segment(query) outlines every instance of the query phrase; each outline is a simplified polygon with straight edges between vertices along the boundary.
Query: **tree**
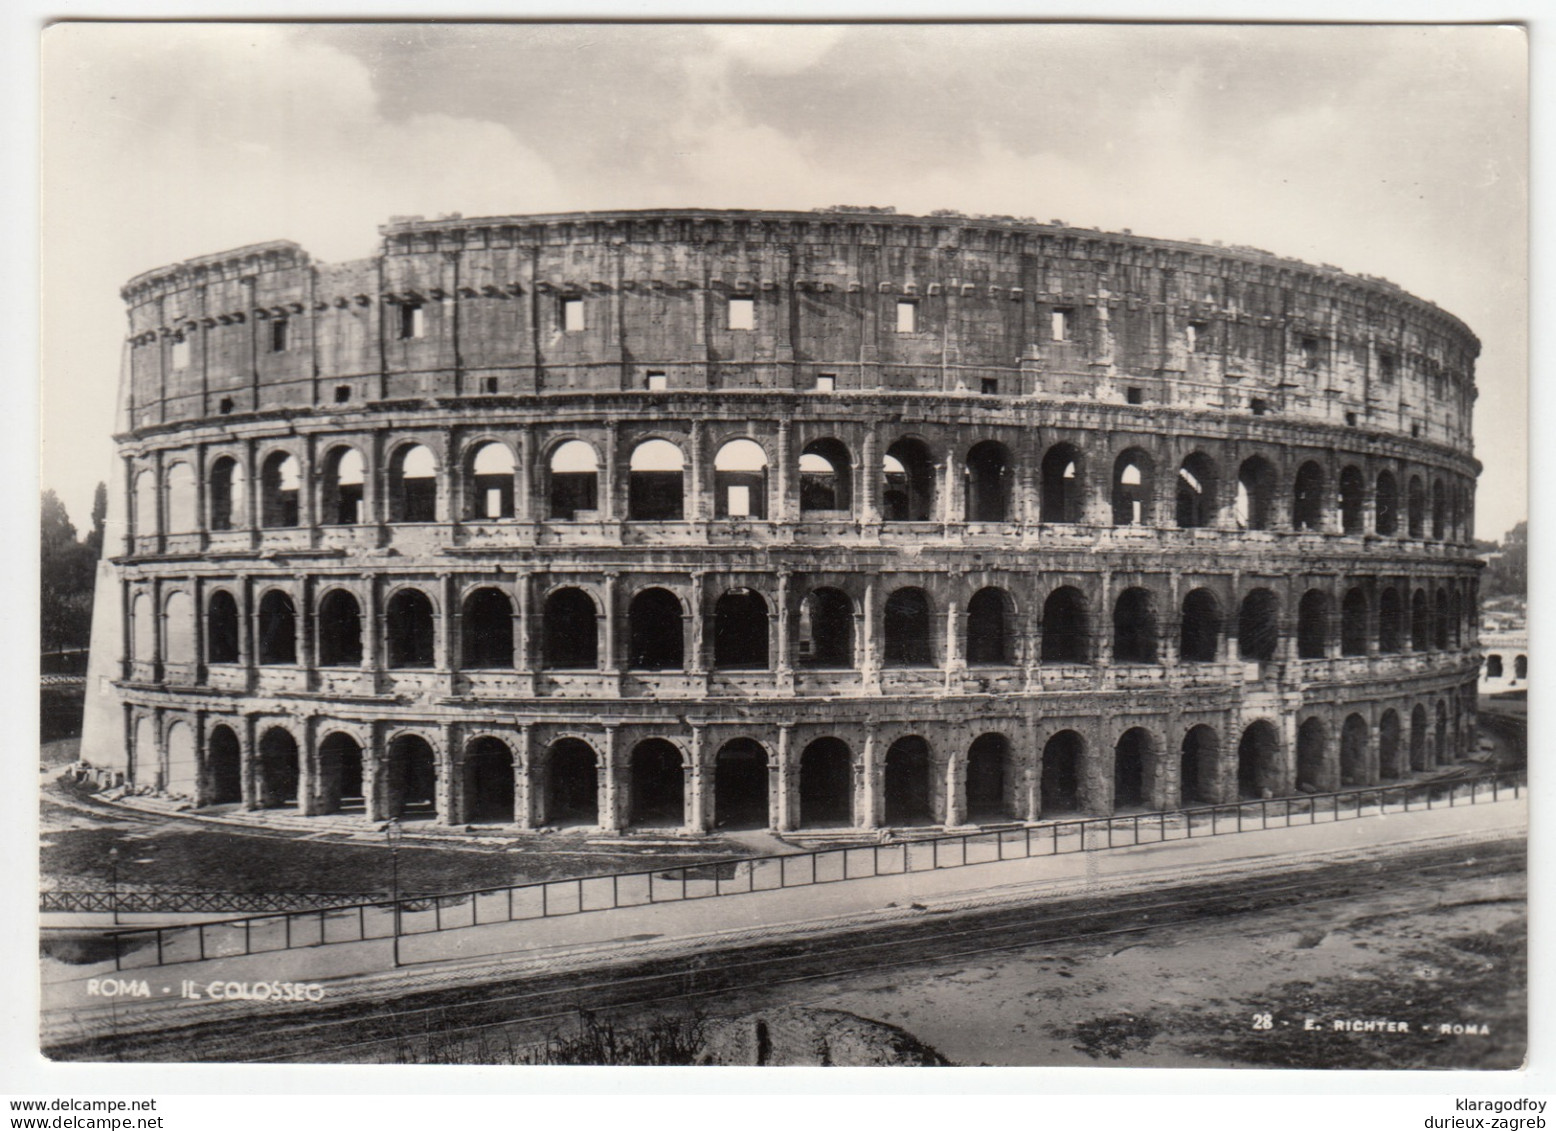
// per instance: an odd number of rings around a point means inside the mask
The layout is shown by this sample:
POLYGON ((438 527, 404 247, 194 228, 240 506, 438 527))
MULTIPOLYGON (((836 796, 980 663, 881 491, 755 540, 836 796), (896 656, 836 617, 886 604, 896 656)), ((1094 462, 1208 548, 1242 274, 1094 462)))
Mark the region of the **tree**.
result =
POLYGON ((1483 545, 1477 542, 1477 547, 1487 552, 1488 564, 1482 578, 1481 593, 1483 598, 1512 595, 1523 596, 1527 590, 1527 522, 1519 522, 1504 536, 1500 544, 1483 545))
POLYGON ((94 558, 100 558, 104 540, 105 524, 108 506, 108 498, 106 484, 101 481, 96 486, 91 515, 92 529, 87 536, 85 544, 91 551, 94 558))
POLYGON ((85 648, 89 645, 96 556, 89 546, 77 541, 77 533, 63 504, 50 489, 42 496, 40 542, 41 572, 40 599, 40 646, 44 652, 85 648))

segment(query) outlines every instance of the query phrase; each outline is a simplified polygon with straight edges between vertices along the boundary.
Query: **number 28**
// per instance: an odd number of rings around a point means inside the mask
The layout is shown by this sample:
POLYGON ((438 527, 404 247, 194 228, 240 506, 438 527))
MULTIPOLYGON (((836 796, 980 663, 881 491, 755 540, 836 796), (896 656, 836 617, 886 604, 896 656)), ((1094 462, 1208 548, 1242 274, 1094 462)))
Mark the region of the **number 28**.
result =
POLYGON ((1255 1030, 1271 1030, 1273 1027, 1273 1017, 1271 1013, 1266 1012, 1254 1014, 1252 1018, 1252 1028, 1255 1030))

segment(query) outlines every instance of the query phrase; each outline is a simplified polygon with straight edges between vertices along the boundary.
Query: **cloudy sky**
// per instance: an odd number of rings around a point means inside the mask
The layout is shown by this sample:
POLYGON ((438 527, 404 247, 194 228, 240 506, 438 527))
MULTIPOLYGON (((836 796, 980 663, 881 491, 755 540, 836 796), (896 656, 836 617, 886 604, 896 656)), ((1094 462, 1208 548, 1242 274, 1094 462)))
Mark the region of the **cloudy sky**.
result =
POLYGON ((664 206, 807 208, 845 203, 1022 215, 1166 237, 1219 240, 1389 278, 1465 319, 1485 343, 1478 374, 1479 534, 1495 538, 1526 514, 1526 43, 1520 31, 1481 27, 1280 27, 1021 25, 73 25, 56 25, 44 35, 44 362, 42 477, 84 526, 95 481, 106 477, 124 319, 117 288, 135 272, 269 238, 293 239, 324 261, 372 255, 378 226, 392 215, 489 214, 664 206))

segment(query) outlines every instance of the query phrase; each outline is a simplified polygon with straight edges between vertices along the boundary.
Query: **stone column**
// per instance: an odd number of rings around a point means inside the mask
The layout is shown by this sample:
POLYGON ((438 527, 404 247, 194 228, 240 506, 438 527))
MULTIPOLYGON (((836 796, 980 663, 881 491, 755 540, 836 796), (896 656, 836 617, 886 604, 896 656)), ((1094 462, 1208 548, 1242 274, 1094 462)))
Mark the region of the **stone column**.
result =
POLYGON ((1110 570, 1105 569, 1100 572, 1101 586, 1099 603, 1093 623, 1097 625, 1096 640, 1096 663, 1105 668, 1113 663, 1113 612, 1112 575, 1110 570))
POLYGON ((791 831, 796 827, 793 798, 793 769, 791 765, 791 743, 793 723, 779 723, 775 766, 771 772, 776 781, 770 806, 770 825, 775 831, 782 832, 791 831))
POLYGON ((774 509, 771 516, 780 522, 789 522, 794 520, 797 509, 791 496, 791 484, 793 480, 793 463, 791 425, 786 416, 778 422, 777 447, 777 464, 775 476, 775 492, 774 509))
POLYGON ((776 670, 779 689, 792 692, 794 675, 791 663, 789 634, 789 593, 790 573, 786 570, 780 570, 777 577, 776 612, 773 617, 773 625, 776 643, 776 670))
POLYGON ((879 574, 869 574, 867 578, 863 606, 863 630, 860 634, 859 659, 858 664, 866 692, 879 691, 880 659, 876 628, 878 618, 876 611, 876 597, 879 585, 879 574))
POLYGON ((954 591, 960 588, 960 575, 953 575, 948 578, 952 584, 952 591, 948 594, 946 604, 944 659, 944 675, 947 688, 965 671, 965 666, 959 621, 959 601, 954 591))
POLYGON ((449 723, 444 725, 440 744, 441 750, 435 751, 436 778, 435 795, 436 823, 443 825, 461 824, 464 820, 461 782, 456 782, 456 769, 463 761, 457 754, 458 736, 457 724, 449 723))
POLYGON ((691 593, 690 598, 691 614, 689 663, 687 667, 688 674, 699 676, 706 674, 707 670, 704 642, 704 608, 705 572, 700 570, 691 572, 691 593))
POLYGON ((712 830, 715 821, 717 797, 710 798, 706 796, 707 787, 705 769, 703 762, 703 727, 693 725, 689 745, 689 764, 687 769, 684 831, 694 834, 703 834, 712 830))
POLYGON ((966 810, 966 771, 967 759, 965 751, 961 753, 951 751, 946 758, 944 781, 945 789, 945 810, 944 823, 947 828, 957 827, 967 823, 966 810))
POLYGON ((533 752, 532 747, 532 728, 526 724, 519 724, 514 751, 514 786, 513 801, 514 823, 518 829, 528 831, 535 827, 532 797, 533 752))
POLYGON ((689 445, 689 483, 683 512, 686 518, 694 522, 704 521, 708 516, 705 462, 706 425, 701 419, 693 422, 689 445))
POLYGON ((881 520, 879 501, 882 475, 882 465, 877 434, 872 427, 865 432, 859 469, 859 490, 856 494, 858 501, 860 521, 866 524, 878 524, 881 520))
POLYGON ((615 572, 608 572, 605 576, 603 590, 604 609, 602 614, 603 646, 599 667, 602 672, 611 673, 619 672, 619 665, 616 638, 617 634, 616 627, 617 587, 619 574, 615 572))
POLYGON ((517 439, 517 456, 514 489, 514 517, 519 521, 526 522, 533 521, 535 516, 534 481, 535 480, 533 430, 530 425, 521 426, 517 439))
POLYGON ((871 830, 880 826, 882 803, 880 792, 876 725, 868 724, 866 731, 865 742, 859 758, 859 780, 856 798, 855 826, 871 830))
POLYGON ((618 497, 620 421, 613 421, 607 431, 603 461, 598 471, 597 500, 601 519, 607 521, 615 520, 627 513, 624 499, 618 497))
POLYGON ((517 575, 514 581, 514 591, 516 612, 514 618, 514 667, 522 676, 529 675, 532 670, 532 652, 530 641, 532 574, 525 572, 517 575))
POLYGON ((619 776, 617 761, 618 727, 608 724, 605 729, 604 750, 599 785, 598 807, 600 827, 603 832, 618 833, 623 829, 623 816, 618 796, 619 792, 618 780, 619 776))
POLYGON ((297 791, 298 812, 303 816, 317 816, 321 809, 319 796, 320 780, 315 720, 307 720, 300 728, 302 733, 298 751, 298 761, 299 777, 297 791))
POLYGON ((257 769, 255 753, 257 721, 252 715, 241 719, 240 725, 234 728, 240 744, 241 808, 246 811, 257 810, 260 806, 256 777, 257 769))

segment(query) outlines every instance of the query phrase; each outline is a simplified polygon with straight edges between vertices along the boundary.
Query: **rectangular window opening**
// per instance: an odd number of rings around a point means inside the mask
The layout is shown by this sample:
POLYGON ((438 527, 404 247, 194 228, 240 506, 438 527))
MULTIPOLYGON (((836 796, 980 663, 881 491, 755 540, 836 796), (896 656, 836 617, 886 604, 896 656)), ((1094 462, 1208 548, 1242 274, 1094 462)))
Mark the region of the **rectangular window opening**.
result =
POLYGON ((1357 423, 1357 414, 1353 411, 1349 411, 1345 413, 1345 421, 1348 426, 1354 427, 1357 423))
POLYGON ((220 399, 219 408, 219 413, 223 415, 230 414, 234 408, 234 400, 230 397, 224 397, 220 399))
POLYGON ((343 404, 349 402, 351 395, 351 387, 348 385, 337 385, 334 390, 334 402, 338 404, 343 404))
POLYGON ((917 331, 917 303, 913 300, 899 299, 896 304, 896 329, 898 333, 912 333, 917 331))
POLYGON ((1143 390, 1139 387, 1127 387, 1126 392, 1126 403, 1133 405, 1138 405, 1143 403, 1143 390))
POLYGON ((492 376, 483 378, 482 388, 484 393, 489 394, 495 394, 499 392, 499 378, 492 376))
POLYGON ((827 393, 834 392, 836 387, 836 377, 832 374, 821 374, 817 376, 815 383, 815 391, 827 393))
POLYGON ((1205 353, 1208 343, 1208 324, 1203 322, 1190 322, 1187 327, 1187 345, 1190 353, 1205 353))
POLYGON ((1073 311, 1065 307, 1051 311, 1051 337, 1053 341, 1071 341, 1073 334, 1073 311))
POLYGON ((754 329, 755 315, 754 299, 750 297, 730 297, 728 305, 728 321, 729 329, 733 331, 748 331, 754 329))
POLYGON ((646 376, 646 388, 650 391, 665 391, 668 387, 668 380, 667 375, 663 372, 649 372, 646 376))
POLYGON ((751 491, 748 486, 740 485, 732 485, 728 487, 727 502, 727 512, 729 517, 749 517, 751 513, 751 491))
POLYGON ((561 310, 562 328, 564 332, 580 332, 585 329, 584 308, 582 298, 577 296, 569 296, 561 299, 561 310))
POLYGON ((1318 368, 1319 358, 1319 342, 1315 337, 1305 336, 1300 339, 1300 347, 1303 369, 1312 370, 1318 368))
POLYGON ((999 380, 996 378, 986 378, 981 378, 981 393, 984 395, 998 395, 999 391, 999 380))
POLYGON ((1397 361, 1393 354, 1385 353, 1379 355, 1379 378, 1382 383, 1391 384, 1395 381, 1397 372, 1397 361))
POLYGON ((173 342, 171 354, 172 366, 176 369, 183 369, 189 367, 191 355, 189 339, 180 336, 173 342))
POLYGON ((400 304, 400 318, 399 335, 401 339, 418 339, 425 336, 425 316, 422 304, 412 302, 400 304))
POLYGON ((270 346, 272 352, 285 352, 288 347, 288 319, 284 317, 277 317, 270 323, 270 346))
POLYGON ((1267 414, 1268 410, 1268 404, 1264 399, 1255 397, 1250 399, 1250 408, 1253 415, 1260 416, 1267 414))

